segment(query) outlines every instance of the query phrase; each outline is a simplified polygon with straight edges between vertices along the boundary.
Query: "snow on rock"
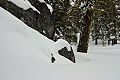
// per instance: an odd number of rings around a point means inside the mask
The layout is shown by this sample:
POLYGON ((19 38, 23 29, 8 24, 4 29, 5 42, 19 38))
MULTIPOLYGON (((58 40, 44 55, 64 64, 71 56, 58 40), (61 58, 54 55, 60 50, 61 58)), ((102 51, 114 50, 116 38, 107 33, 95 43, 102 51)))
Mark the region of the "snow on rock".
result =
POLYGON ((53 10, 52 6, 46 3, 47 6, 51 13, 53 12, 53 10))
MULTIPOLYGON (((30 2, 27 0, 7 0, 13 3, 17 6, 24 9, 25 10, 30 9, 28 8, 32 8, 35 12, 36 10, 40 15, 40 13, 36 8, 32 6, 30 2)), ((43 0, 38 0, 42 3, 45 3, 52 14, 53 10, 52 6, 48 4, 43 0)))
POLYGON ((30 9, 28 8, 32 8, 35 12, 36 10, 40 15, 40 13, 36 8, 32 6, 30 2, 27 0, 7 0, 13 3, 17 6, 24 9, 25 10, 30 9))
POLYGON ((118 44, 114 46, 103 47, 94 45, 89 46, 88 54, 76 53, 76 59, 77 63, 73 65, 73 64, 70 63, 70 61, 61 56, 57 54, 56 45, 59 49, 59 46, 63 45, 63 43, 69 47, 63 40, 59 40, 55 42, 52 41, 40 34, 36 31, 30 28, 22 22, 12 15, 0 7, 0 80, 120 80, 120 44, 118 44), (51 58, 51 54, 49 53, 53 53, 53 54, 57 60, 56 60, 54 64, 52 64, 50 60, 51 58), (64 64, 62 63, 67 62, 64 64))
POLYGON ((63 49, 61 48, 67 47, 68 51, 70 51, 71 50, 70 45, 68 42, 62 39, 58 39, 56 42, 56 47, 54 47, 58 50, 63 49))
POLYGON ((51 5, 46 3, 44 0, 38 0, 39 2, 44 3, 45 3, 52 14, 53 10, 53 9, 51 5))
POLYGON ((1 43, 0 48, 1 54, 7 54, 11 53, 16 55, 17 54, 22 56, 27 55, 28 55, 30 60, 30 58, 34 58, 36 57, 36 59, 40 58, 41 59, 44 61, 44 60, 48 62, 51 62, 51 56, 52 58, 51 53, 52 53, 56 59, 55 63, 71 63, 70 61, 63 57, 58 54, 58 50, 64 48, 62 47, 67 47, 69 50, 69 46, 70 46, 66 41, 62 40, 58 40, 57 42, 52 42, 54 41, 50 40, 46 37, 42 35, 36 31, 32 29, 26 25, 21 21, 17 19, 17 18, 13 16, 9 13, 1 8, 0 9, 0 18, 1 16, 0 23, 1 23, 0 30, 0 45, 1 43), (30 55, 32 56, 30 57, 29 55, 30 55))
MULTIPOLYGON (((30 9, 28 8, 32 8, 35 12, 36 10, 40 15, 40 13, 36 8, 32 6, 30 2, 27 0, 7 0, 13 3, 17 6, 24 9, 25 10, 30 9)), ((48 4, 43 0, 38 0, 42 3, 45 3, 52 14, 53 10, 52 6, 48 4)))
POLYGON ((40 2, 45 3, 45 1, 43 0, 39 0, 40 2))

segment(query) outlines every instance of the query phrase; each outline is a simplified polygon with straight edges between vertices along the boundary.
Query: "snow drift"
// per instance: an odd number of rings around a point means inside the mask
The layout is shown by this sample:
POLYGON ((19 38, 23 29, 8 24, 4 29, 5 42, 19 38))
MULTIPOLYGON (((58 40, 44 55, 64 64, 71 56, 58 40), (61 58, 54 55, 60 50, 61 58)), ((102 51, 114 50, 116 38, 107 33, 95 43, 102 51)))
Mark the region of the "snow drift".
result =
MULTIPOLYGON (((59 50, 66 46, 68 49, 69 50, 70 50, 70 46, 66 41, 62 40, 58 40, 57 42, 52 42, 54 41, 50 40, 42 35, 36 31, 30 28, 21 21, 19 20, 15 17, 6 11, 1 8, 0 9, 0 17, 3 19, 0 19, 1 24, 0 27, 0 45, 1 43, 0 48, 0 50, 3 58, 5 57, 9 59, 11 59, 12 56, 14 61, 16 59, 13 58, 23 58, 24 56, 24 59, 32 60, 36 59, 34 60, 41 60, 51 62, 51 52, 56 59, 55 63, 56 62, 61 63, 67 62, 68 64, 70 61, 64 58, 58 54, 58 50, 59 50)), ((8 61, 15 62, 13 61, 10 60, 8 61)))
POLYGON ((120 75, 119 77, 120 71, 120 44, 113 46, 103 47, 97 46, 97 47, 92 45, 89 49, 87 54, 77 53, 75 54, 77 63, 73 65, 70 61, 63 57, 58 54, 57 50, 61 49, 61 47, 65 46, 69 49, 70 49, 70 45, 65 41, 64 40, 60 40, 56 42, 54 42, 45 37, 36 31, 30 28, 18 19, 11 14, 0 7, 0 80, 120 80, 120 75), (51 62, 51 53, 55 56, 56 60, 54 65, 51 62))

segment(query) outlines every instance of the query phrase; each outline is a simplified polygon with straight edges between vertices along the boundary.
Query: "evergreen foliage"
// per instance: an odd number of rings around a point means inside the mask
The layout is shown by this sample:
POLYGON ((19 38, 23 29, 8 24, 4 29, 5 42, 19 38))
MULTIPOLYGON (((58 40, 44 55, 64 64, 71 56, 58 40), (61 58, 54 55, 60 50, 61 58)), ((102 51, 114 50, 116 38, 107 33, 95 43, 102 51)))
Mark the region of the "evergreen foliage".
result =
POLYGON ((95 42, 96 46, 98 42, 97 41, 98 39, 102 41, 103 45, 105 45, 106 41, 110 39, 114 36, 116 38, 120 37, 118 36, 119 34, 119 21, 118 16, 120 16, 116 13, 118 13, 117 9, 119 8, 119 3, 120 1, 114 0, 99 0, 99 1, 95 3, 95 7, 97 10, 98 12, 99 10, 99 15, 95 14, 94 14, 95 16, 93 20, 94 20, 93 23, 92 31, 91 35, 93 40, 95 40, 95 42))
POLYGON ((118 0, 49 0, 48 3, 51 4, 54 10, 53 15, 54 13, 55 23, 55 28, 56 32, 55 37, 54 39, 56 40, 60 38, 62 38, 66 40, 70 43, 73 42, 77 42, 77 33, 80 33, 80 38, 78 48, 77 50, 81 52, 87 52, 89 40, 89 34, 91 34, 92 40, 94 40, 96 45, 98 44, 98 40, 101 40, 104 46, 106 42, 111 39, 111 37, 119 38, 120 36, 120 1, 118 0))

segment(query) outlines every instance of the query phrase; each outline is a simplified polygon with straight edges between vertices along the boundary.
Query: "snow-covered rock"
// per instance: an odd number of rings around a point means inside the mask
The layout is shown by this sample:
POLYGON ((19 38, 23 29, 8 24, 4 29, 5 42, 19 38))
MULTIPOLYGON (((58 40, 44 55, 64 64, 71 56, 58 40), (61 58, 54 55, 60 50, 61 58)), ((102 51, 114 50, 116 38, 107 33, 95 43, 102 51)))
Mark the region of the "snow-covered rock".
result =
MULTIPOLYGON (((36 31, 30 28, 14 16, 9 13, 2 8, 0 6, 0 80, 120 80, 120 53, 120 41, 117 45, 113 46, 102 47, 102 45, 98 46, 94 45, 90 45, 88 52, 88 54, 77 53, 75 54, 77 63, 73 65, 70 61, 59 55, 58 55, 57 51, 59 47, 59 46, 63 45, 63 41, 59 40, 58 42, 54 42, 40 34, 36 31), (55 64, 51 64, 51 54, 49 53, 53 53, 54 56, 57 60, 53 63, 55 64), (57 44, 61 44, 62 45, 57 45, 57 44), (57 50, 56 46, 58 46, 57 50)), ((73 50, 76 51, 76 45, 73 50)), ((68 45, 69 49, 69 45, 65 43, 64 45, 68 45)))
POLYGON ((36 8, 32 6, 30 2, 27 0, 7 0, 13 3, 17 6, 24 9, 25 10, 30 9, 28 8, 32 8, 35 12, 36 10, 40 15, 40 13, 36 8))
POLYGON ((42 34, 46 36, 51 39, 53 38, 54 32, 54 24, 53 17, 50 11, 52 11, 52 7, 43 0, 1 0, 0 2, 0 6, 8 11, 21 20, 30 27, 36 30, 42 34))
MULTIPOLYGON (((56 59, 56 63, 57 61, 57 59, 61 59, 61 61, 66 62, 66 61, 69 62, 68 60, 63 58, 58 54, 58 50, 64 48, 62 47, 67 47, 70 46, 68 43, 62 40, 56 41, 58 42, 52 42, 54 41, 50 40, 46 37, 42 35, 36 31, 30 28, 21 21, 16 18, 12 15, 6 11, 4 9, 0 8, 0 16, 2 19, 0 20, 1 24, 0 29, 0 36, 1 38, 0 43, 3 45, 0 45, 0 49, 2 49, 1 52, 1 54, 11 54, 9 53, 13 54, 17 55, 17 54, 22 56, 26 55, 27 58, 28 56, 30 60, 29 54, 30 56, 31 54, 31 59, 33 54, 34 57, 38 57, 42 59, 42 58, 44 59, 48 59, 45 61, 51 62, 51 56, 52 58, 51 53, 52 53, 56 59), (14 48, 15 46, 15 50, 14 48), (61 45, 62 43, 62 46, 61 45)), ((10 55, 13 56, 15 55, 10 55)))

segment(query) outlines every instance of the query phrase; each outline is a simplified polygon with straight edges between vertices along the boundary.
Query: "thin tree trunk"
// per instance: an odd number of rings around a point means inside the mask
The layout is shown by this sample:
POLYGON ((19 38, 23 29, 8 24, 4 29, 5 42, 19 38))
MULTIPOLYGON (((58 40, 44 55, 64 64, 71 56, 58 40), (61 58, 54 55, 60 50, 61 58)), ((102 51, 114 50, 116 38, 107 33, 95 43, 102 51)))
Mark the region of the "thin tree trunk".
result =
POLYGON ((95 41, 95 45, 98 45, 98 38, 96 38, 95 41))

